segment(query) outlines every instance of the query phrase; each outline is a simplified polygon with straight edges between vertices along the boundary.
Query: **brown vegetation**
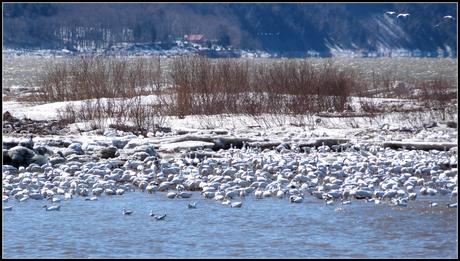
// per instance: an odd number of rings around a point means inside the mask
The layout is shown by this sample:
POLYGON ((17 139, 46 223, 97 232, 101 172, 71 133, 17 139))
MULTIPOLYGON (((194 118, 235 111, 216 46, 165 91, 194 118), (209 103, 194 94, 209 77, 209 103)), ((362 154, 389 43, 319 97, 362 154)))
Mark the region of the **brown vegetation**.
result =
MULTIPOLYGON (((353 110, 349 100, 351 96, 371 96, 378 95, 367 92, 365 87, 369 85, 359 77, 356 71, 349 69, 344 70, 330 61, 319 66, 315 66, 307 59, 295 59, 271 60, 261 63, 254 60, 242 59, 211 59, 195 56, 173 57, 166 71, 160 57, 128 59, 115 59, 84 57, 73 60, 67 64, 61 64, 48 67, 39 79, 40 93, 38 99, 51 102, 60 101, 85 100, 81 106, 69 106, 60 112, 60 117, 73 121, 93 121, 96 126, 106 126, 105 118, 111 118, 112 123, 118 126, 125 125, 129 121, 142 132, 154 131, 165 122, 166 116, 202 115, 243 114, 260 121, 262 115, 269 114, 274 116, 273 121, 282 123, 286 114, 302 120, 303 116, 323 112, 349 112, 353 110), (152 95, 153 99, 145 99, 140 96, 152 95)), ((425 102, 429 107, 433 104, 444 105, 456 97, 456 92, 451 92, 453 84, 442 77, 431 81, 426 81, 416 84, 420 90, 417 99, 425 102)), ((361 101, 361 112, 373 115, 380 113, 384 110, 370 101, 361 101)), ((380 83, 373 78, 372 88, 389 86, 391 77, 383 75, 380 83)))

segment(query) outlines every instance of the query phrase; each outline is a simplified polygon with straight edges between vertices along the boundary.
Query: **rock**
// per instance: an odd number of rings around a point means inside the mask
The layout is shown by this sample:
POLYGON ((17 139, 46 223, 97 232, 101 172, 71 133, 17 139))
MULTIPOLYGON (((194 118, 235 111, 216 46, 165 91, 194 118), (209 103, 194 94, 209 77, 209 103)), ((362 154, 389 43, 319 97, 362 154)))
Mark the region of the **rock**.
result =
POLYGON ((5 111, 7 112, 3 113, 3 121, 17 121, 20 119, 18 119, 13 116, 12 115, 9 111, 5 111))
POLYGON ((49 140, 47 143, 48 146, 55 147, 67 147, 72 144, 71 142, 64 140, 49 140))
POLYGON ((114 158, 116 157, 117 147, 113 146, 109 146, 109 147, 101 149, 98 153, 99 157, 105 159, 110 158, 114 158))
POLYGON ((60 164, 66 162, 66 158, 58 156, 54 156, 56 157, 49 158, 50 164, 54 166, 55 165, 60 164))
POLYGON ((142 139, 136 138, 135 139, 131 139, 128 143, 127 141, 127 144, 122 148, 126 150, 129 149, 133 149, 140 146, 145 145, 146 141, 142 139))
MULTIPOLYGON (((157 154, 154 146, 152 145, 140 145, 131 149, 125 149, 124 150, 125 154, 133 154, 137 152, 145 152, 150 156, 157 156, 157 154)), ((126 148, 126 146, 124 147, 126 148)))
POLYGON ((18 141, 13 139, 14 140, 4 140, 2 146, 3 144, 3 149, 6 150, 4 149, 8 150, 14 147, 19 145, 19 142, 18 141))
POLYGON ((457 122, 453 121, 447 121, 446 123, 447 127, 452 128, 457 128, 457 124, 458 126, 457 122))
POLYGON ((437 127, 437 123, 433 121, 426 123, 423 124, 424 129, 425 128, 430 128, 437 127))
POLYGON ((19 145, 12 148, 8 151, 8 155, 11 159, 12 165, 17 167, 22 166, 28 166, 31 162, 31 161, 35 154, 31 149, 24 147, 19 145))
POLYGON ((15 167, 11 165, 5 165, 7 164, 3 165, 2 166, 2 173, 6 172, 7 171, 11 174, 15 175, 19 173, 18 169, 15 167))
POLYGON ((178 152, 182 150, 195 150, 203 148, 213 148, 215 144, 211 142, 197 141, 182 141, 180 142, 176 142, 164 144, 161 145, 159 149, 160 151, 171 152, 178 152))
POLYGON ((11 165, 13 163, 11 158, 8 153, 8 149, 3 149, 3 161, 2 163, 7 165, 11 165))
POLYGON ((80 143, 72 143, 65 149, 63 153, 66 157, 73 154, 81 155, 84 154, 80 143))
POLYGON ((35 146, 37 147, 33 147, 35 148, 33 149, 36 154, 43 155, 52 155, 55 153, 52 150, 45 146, 35 146))
MULTIPOLYGON (((215 151, 222 149, 229 149, 230 147, 237 148, 242 148, 244 144, 248 142, 252 142, 253 140, 245 138, 233 137, 221 137, 211 140, 215 144, 213 148, 211 148, 215 151)), ((217 130, 212 130, 215 131, 217 130)))
POLYGON ((129 158, 137 160, 141 160, 142 161, 146 159, 146 158, 150 156, 150 154, 146 152, 136 152, 131 156, 129 158))
POLYGON ((33 163, 38 165, 41 166, 47 163, 48 162, 48 158, 46 156, 40 155, 34 155, 31 160, 30 163, 33 163))
POLYGON ((390 141, 382 143, 383 147, 388 147, 393 149, 397 149, 402 148, 413 150, 440 150, 438 151, 448 150, 452 148, 457 146, 457 143, 449 142, 420 142, 414 141, 410 142, 390 141))
POLYGON ((278 151, 279 152, 285 149, 289 149, 288 150, 290 149, 290 145, 287 143, 283 143, 279 145, 276 147, 277 152, 278 151))
POLYGON ((32 139, 33 138, 26 138, 28 139, 23 139, 19 141, 19 145, 25 147, 29 149, 33 149, 34 143, 32 139))
POLYGON ((112 145, 117 148, 119 149, 123 149, 127 144, 129 141, 130 140, 122 139, 113 139, 112 141, 112 145))

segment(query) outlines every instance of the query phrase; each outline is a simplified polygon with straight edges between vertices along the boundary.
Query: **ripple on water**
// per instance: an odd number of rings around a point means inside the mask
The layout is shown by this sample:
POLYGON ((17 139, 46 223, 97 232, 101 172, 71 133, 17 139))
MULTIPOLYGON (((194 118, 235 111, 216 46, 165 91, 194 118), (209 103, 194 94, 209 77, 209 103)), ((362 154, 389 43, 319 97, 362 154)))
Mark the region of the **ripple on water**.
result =
POLYGON ((4 257, 46 257, 51 253, 56 257, 73 258, 118 257, 235 257, 345 257, 350 258, 403 257, 457 257, 456 209, 438 208, 428 208, 429 201, 434 200, 445 205, 442 198, 427 198, 421 197, 404 209, 385 205, 376 205, 363 201, 354 201, 349 205, 326 206, 323 201, 307 198, 301 204, 290 204, 287 198, 280 200, 268 199, 256 200, 251 197, 244 198, 242 209, 231 208, 213 200, 201 200, 198 192, 192 196, 198 203, 197 209, 189 210, 185 200, 169 200, 162 193, 152 194, 134 192, 118 197, 101 197, 99 201, 93 202, 84 201, 79 198, 62 202, 61 212, 45 212, 41 207, 43 201, 11 202, 15 210, 3 214, 2 246, 4 257), (168 215, 165 221, 156 221, 149 216, 150 210, 168 215), (133 215, 124 217, 121 213, 123 206, 134 210, 133 215), (345 209, 337 212, 336 207, 345 209))

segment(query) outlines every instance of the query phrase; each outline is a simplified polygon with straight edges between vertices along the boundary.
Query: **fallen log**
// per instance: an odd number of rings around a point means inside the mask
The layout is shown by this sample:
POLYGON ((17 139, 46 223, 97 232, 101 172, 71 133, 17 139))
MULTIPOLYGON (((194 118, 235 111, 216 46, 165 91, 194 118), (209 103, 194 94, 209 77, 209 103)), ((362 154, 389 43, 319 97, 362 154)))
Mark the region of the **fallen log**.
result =
POLYGON ((433 150, 437 150, 441 151, 448 150, 450 149, 458 146, 457 143, 447 142, 419 142, 413 141, 409 142, 405 141, 388 141, 382 143, 383 148, 384 147, 388 147, 394 149, 398 149, 403 148, 411 150, 427 150, 425 151, 433 150))

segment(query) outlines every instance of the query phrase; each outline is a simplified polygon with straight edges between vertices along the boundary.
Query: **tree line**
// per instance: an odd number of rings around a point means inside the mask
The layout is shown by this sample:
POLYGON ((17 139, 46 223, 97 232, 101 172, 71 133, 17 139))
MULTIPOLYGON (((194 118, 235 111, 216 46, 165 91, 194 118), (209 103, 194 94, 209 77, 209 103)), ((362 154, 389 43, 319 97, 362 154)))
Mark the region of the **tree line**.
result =
POLYGON ((3 7, 4 46, 20 48, 65 48, 72 49, 78 46, 109 47, 113 44, 123 42, 140 43, 167 42, 182 37, 186 34, 204 34, 206 39, 213 39, 222 44, 245 49, 253 49, 302 51, 310 49, 321 51, 329 49, 325 40, 338 42, 348 49, 354 45, 371 50, 378 49, 377 41, 384 30, 375 18, 381 18, 386 10, 398 10, 412 13, 411 17, 402 23, 396 24, 404 31, 404 35, 394 41, 393 46, 410 49, 431 50, 448 45, 456 49, 456 23, 443 24, 434 30, 433 25, 437 24, 442 16, 446 14, 455 15, 457 6, 453 4, 277 4, 170 4, 140 3, 134 4, 122 3, 71 3, 36 4, 32 3, 5 3, 3 7))

